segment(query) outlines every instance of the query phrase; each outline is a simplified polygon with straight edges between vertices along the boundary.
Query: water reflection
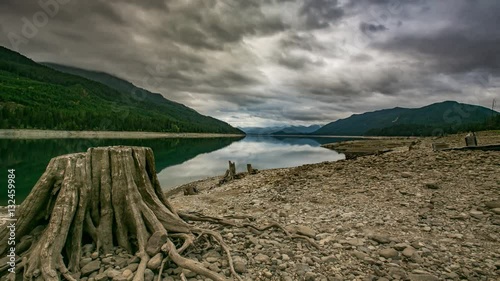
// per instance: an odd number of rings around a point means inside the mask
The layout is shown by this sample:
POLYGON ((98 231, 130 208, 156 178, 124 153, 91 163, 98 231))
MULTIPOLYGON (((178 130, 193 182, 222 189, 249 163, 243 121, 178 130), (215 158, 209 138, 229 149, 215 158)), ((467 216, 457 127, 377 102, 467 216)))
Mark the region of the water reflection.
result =
MULTIPOLYGON (((155 154, 156 167, 159 172, 167 167, 180 164, 200 154, 215 151, 243 138, 199 138, 189 139, 183 138, 181 139, 126 139, 122 140, 116 139, 41 139, 37 140, 29 139, 0 139, 0 179, 7 179, 7 169, 16 169, 16 203, 21 203, 31 190, 44 171, 51 158, 69 153, 84 152, 90 147, 122 145, 151 147, 155 154)), ((0 205, 5 205, 7 201, 7 189, 0 192, 0 205)))
MULTIPOLYGON (((90 147, 122 145, 151 147, 154 151, 157 170, 161 185, 165 190, 188 182, 216 175, 222 175, 227 167, 227 160, 236 161, 238 171, 246 171, 246 164, 250 163, 257 169, 263 169, 296 166, 304 164, 343 159, 344 155, 319 147, 321 143, 337 141, 339 139, 311 138, 272 137, 249 137, 243 138, 201 138, 189 139, 185 138, 175 139, 44 139, 37 140, 7 139, 0 139, 0 179, 7 179, 7 169, 16 169, 16 197, 17 203, 21 203, 31 190, 44 171, 51 158, 69 153, 84 152, 90 147)), ((7 201, 7 189, 0 192, 0 205, 5 205, 7 201)))
POLYGON ((161 171, 158 176, 163 188, 166 189, 196 180, 216 175, 223 175, 227 167, 228 159, 236 163, 237 171, 246 171, 246 163, 251 163, 255 169, 265 169, 297 166, 305 164, 316 163, 327 161, 333 161, 344 159, 344 155, 336 152, 319 147, 320 143, 339 141, 330 139, 327 141, 323 138, 314 139, 310 138, 292 138, 258 137, 249 136, 238 142, 233 143, 226 147, 208 154, 199 155, 188 161, 182 164, 169 167, 161 171))

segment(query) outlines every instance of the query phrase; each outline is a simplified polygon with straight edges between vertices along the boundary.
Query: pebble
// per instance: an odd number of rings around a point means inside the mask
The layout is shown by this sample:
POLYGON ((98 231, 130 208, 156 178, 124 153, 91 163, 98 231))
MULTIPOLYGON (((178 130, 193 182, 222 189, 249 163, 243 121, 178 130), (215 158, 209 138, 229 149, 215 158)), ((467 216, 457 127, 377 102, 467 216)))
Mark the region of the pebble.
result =
POLYGON ((384 257, 385 258, 394 258, 398 256, 398 251, 395 250, 391 248, 386 248, 379 251, 380 256, 384 257))

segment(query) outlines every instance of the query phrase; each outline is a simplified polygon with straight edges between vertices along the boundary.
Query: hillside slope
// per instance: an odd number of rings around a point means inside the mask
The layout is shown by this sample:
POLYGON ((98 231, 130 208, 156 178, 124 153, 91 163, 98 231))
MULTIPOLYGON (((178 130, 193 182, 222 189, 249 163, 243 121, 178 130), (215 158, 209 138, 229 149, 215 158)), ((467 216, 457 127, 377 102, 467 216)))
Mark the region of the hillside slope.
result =
POLYGON ((354 136, 367 135, 373 135, 389 128, 397 134, 398 130, 407 132, 411 135, 412 132, 417 135, 422 134, 423 131, 431 131, 434 129, 441 129, 445 131, 456 129, 463 125, 470 124, 480 123, 485 121, 492 116, 493 111, 484 107, 473 105, 464 104, 452 101, 447 101, 418 108, 401 108, 399 107, 352 115, 352 116, 329 123, 313 133, 317 135, 350 135, 354 136))
POLYGON ((167 100, 160 95, 151 93, 144 90, 138 95, 122 89, 114 89, 101 83, 77 76, 60 72, 46 66, 37 63, 13 51, 0 47, 0 129, 22 129, 27 128, 69 130, 104 130, 211 133, 243 133, 241 131, 220 120, 202 115, 183 105, 167 100))

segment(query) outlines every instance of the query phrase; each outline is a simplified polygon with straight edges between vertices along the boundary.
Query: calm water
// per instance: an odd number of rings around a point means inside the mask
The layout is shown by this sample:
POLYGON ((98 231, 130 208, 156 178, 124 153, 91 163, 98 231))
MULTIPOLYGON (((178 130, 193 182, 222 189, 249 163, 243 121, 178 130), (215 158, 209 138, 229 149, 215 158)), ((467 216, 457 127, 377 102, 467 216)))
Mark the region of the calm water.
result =
MULTIPOLYGON (((86 151, 88 147, 119 145, 148 146, 152 148, 155 154, 156 165, 159 179, 163 188, 168 189, 192 181, 212 176, 225 174, 228 160, 235 161, 237 166, 237 171, 246 171, 246 163, 251 163, 255 169, 262 169, 297 166, 298 165, 343 159, 343 155, 327 149, 321 148, 320 144, 340 140, 329 138, 292 138, 258 137, 248 136, 244 138, 170 139, 132 139, 116 140, 94 139, 50 139, 34 140, 0 139, 0 179, 7 179, 7 169, 16 169, 16 200, 18 204, 26 197, 44 171, 50 159, 56 156, 70 153, 86 151)), ((2 188, 0 196, 0 205, 6 205, 7 190, 2 188)))

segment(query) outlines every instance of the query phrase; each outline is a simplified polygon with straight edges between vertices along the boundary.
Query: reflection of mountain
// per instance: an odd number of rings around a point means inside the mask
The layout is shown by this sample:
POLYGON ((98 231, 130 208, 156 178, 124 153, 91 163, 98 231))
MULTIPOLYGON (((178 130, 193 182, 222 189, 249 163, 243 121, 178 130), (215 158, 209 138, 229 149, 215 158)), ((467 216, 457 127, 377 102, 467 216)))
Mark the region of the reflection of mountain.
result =
MULTIPOLYGON (((7 169, 16 169, 16 198, 19 204, 25 198, 44 171, 51 158, 70 153, 86 151, 90 147, 119 145, 142 146, 151 147, 155 154, 157 173, 169 166, 180 164, 200 154, 214 151, 227 146, 233 142, 242 138, 198 138, 194 139, 130 139, 126 140, 106 139, 50 139, 30 140, 0 139, 0 177, 7 178, 7 169)), ((6 205, 6 196, 0 196, 0 205, 6 205)))

